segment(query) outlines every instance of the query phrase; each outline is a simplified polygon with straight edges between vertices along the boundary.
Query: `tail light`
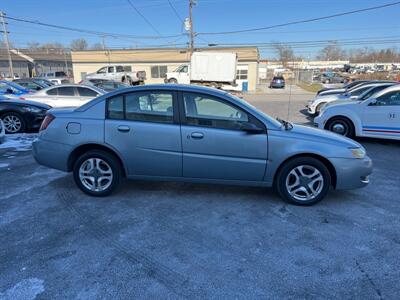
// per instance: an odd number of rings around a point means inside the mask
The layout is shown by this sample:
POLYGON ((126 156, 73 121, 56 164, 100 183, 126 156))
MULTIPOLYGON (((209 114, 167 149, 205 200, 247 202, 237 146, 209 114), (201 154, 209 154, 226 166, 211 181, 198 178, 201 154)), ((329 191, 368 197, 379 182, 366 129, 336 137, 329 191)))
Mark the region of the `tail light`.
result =
POLYGON ((27 99, 23 97, 19 97, 20 100, 25 100, 27 99))
POLYGON ((55 118, 55 116, 51 114, 47 114, 41 125, 40 129, 38 130, 41 131, 46 130, 50 124, 55 118))

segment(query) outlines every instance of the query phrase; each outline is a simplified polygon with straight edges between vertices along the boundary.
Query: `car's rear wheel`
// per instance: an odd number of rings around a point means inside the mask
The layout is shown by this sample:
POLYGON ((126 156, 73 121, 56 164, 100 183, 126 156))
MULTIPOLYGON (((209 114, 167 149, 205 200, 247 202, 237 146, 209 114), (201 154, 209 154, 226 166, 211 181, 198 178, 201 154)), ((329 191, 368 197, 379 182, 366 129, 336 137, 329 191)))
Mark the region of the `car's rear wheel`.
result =
POLYGON ((331 178, 328 168, 319 160, 312 157, 300 157, 287 161, 280 170, 276 179, 276 188, 280 196, 286 201, 293 204, 307 206, 315 204, 322 200, 328 193, 331 183, 331 178))
POLYGON ((98 150, 93 150, 85 153, 78 158, 74 165, 73 170, 74 180, 80 189, 87 194, 100 197, 110 195, 118 186, 121 178, 122 168, 117 158, 113 155, 104 151, 98 150))
POLYGON ((353 123, 348 119, 343 117, 334 117, 328 121, 325 127, 325 129, 326 129, 333 132, 350 138, 353 138, 355 134, 355 131, 353 123))
POLYGON ((6 133, 11 133, 11 134, 23 132, 25 129, 26 125, 24 120, 19 114, 12 112, 8 112, 10 113, 6 113, 1 116, 0 117, 3 121, 6 133))

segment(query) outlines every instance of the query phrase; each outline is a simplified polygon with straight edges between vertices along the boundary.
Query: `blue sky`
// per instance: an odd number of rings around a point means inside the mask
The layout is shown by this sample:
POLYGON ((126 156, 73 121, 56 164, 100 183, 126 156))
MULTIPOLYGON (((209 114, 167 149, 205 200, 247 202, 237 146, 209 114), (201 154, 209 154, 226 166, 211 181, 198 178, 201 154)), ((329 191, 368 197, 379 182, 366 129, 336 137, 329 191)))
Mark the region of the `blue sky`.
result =
MULTIPOLYGON (((196 32, 215 32, 273 25, 290 21, 316 17, 393 2, 393 0, 198 0, 193 12, 194 16, 194 28, 196 32)), ((135 35, 157 36, 156 32, 135 12, 126 0, 42 0, 38 1, 16 0, 2 0, 0 9, 10 16, 60 25, 99 31, 135 35)), ((400 5, 393 7, 311 23, 252 33, 211 36, 203 35, 196 39, 197 44, 212 43, 218 44, 237 43, 250 43, 289 42, 324 40, 334 40, 387 37, 400 40, 399 28, 400 5)), ((37 41, 43 43, 56 41, 68 45, 73 38, 85 38, 91 44, 101 42, 100 37, 21 23, 9 20, 10 40, 18 47, 24 47, 28 41, 37 41)), ((131 0, 144 16, 146 16, 162 35, 174 35, 182 33, 182 24, 169 5, 167 0, 131 0)), ((135 38, 105 38, 108 47, 144 47, 154 45, 171 45, 187 43, 187 36, 155 40, 135 38)), ((182 18, 188 16, 188 0, 170 0, 182 18)), ((304 57, 312 57, 320 48, 295 48, 295 53, 304 57)), ((389 44, 369 45, 376 48, 399 46, 399 40, 389 44)), ((274 54, 272 50, 262 49, 262 57, 272 57, 274 54)))

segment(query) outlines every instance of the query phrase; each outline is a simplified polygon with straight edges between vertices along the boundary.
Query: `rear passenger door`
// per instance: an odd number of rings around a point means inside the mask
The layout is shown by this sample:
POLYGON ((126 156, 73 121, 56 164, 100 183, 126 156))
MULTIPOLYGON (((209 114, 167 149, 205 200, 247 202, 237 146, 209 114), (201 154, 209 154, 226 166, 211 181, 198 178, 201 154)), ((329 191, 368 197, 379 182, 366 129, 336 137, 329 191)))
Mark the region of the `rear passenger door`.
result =
POLYGON ((249 113, 223 99, 205 94, 183 92, 182 97, 183 102, 181 106, 183 113, 182 127, 183 177, 194 178, 225 180, 262 181, 265 173, 268 148, 266 126, 249 113), (242 126, 246 123, 250 123, 258 128, 262 128, 265 132, 251 133, 243 131, 242 126))
POLYGON ((128 170, 128 175, 133 176, 178 177, 182 177, 182 152, 180 128, 176 112, 176 93, 169 91, 156 90, 152 91, 140 91, 120 94, 111 98, 106 101, 105 142, 115 148, 121 155, 128 170))

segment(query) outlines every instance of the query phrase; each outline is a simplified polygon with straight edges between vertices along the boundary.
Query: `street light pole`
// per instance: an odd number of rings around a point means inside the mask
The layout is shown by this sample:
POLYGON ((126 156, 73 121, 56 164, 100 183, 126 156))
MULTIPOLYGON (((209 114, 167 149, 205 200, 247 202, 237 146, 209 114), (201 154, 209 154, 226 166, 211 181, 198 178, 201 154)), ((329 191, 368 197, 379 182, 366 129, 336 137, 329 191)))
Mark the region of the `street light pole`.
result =
POLYGON ((192 9, 195 4, 195 0, 189 0, 189 37, 190 37, 189 48, 190 54, 192 54, 194 50, 194 37, 193 22, 192 9))
POLYGON ((8 56, 9 66, 9 70, 10 78, 13 79, 14 77, 13 65, 10 50, 9 42, 8 37, 8 33, 6 23, 4 19, 5 13, 4 14, 1 10, 0 12, 0 20, 2 24, 4 39, 4 41, 6 45, 8 56))

